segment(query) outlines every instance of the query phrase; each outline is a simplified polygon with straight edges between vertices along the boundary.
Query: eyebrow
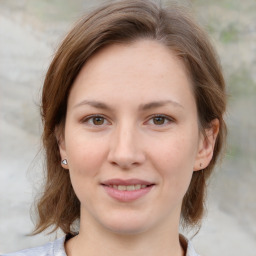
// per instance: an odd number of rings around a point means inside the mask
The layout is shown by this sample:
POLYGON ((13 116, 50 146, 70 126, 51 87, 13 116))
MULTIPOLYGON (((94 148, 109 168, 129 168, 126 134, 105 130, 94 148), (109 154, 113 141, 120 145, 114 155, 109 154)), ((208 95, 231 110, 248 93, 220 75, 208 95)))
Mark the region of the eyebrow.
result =
POLYGON ((81 107, 79 106, 87 105, 91 106, 95 108, 107 110, 112 110, 112 108, 106 104, 105 103, 92 100, 85 100, 75 105, 74 108, 81 107))
POLYGON ((139 110, 143 111, 148 110, 154 108, 156 108, 168 105, 170 104, 176 107, 184 108, 181 104, 175 101, 171 100, 166 100, 162 101, 156 101, 145 104, 139 106, 139 110))
MULTIPOLYGON (((161 101, 155 101, 148 103, 139 105, 139 111, 144 111, 168 105, 170 104, 176 107, 183 108, 184 108, 181 104, 175 101, 171 100, 165 100, 161 101)), ((88 105, 98 109, 107 110, 113 110, 113 108, 103 102, 96 101, 92 100, 83 100, 83 101, 75 105, 74 108, 76 108, 84 105, 88 105)))

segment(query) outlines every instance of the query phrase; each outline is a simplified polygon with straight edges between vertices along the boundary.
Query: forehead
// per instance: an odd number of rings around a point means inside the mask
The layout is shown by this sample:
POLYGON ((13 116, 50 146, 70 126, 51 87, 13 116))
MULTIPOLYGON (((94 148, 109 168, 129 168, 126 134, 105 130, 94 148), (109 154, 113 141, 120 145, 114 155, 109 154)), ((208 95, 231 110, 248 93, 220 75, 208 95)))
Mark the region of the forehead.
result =
POLYGON ((155 73, 159 71, 166 71, 166 68, 171 73, 170 67, 177 68, 182 71, 186 71, 186 68, 181 59, 177 56, 176 52, 172 50, 165 45, 155 40, 144 39, 140 39, 133 42, 127 43, 117 43, 106 46, 102 48, 92 55, 87 61, 83 68, 88 72, 97 67, 97 69, 110 69, 111 67, 116 68, 117 71, 120 68, 127 68, 126 72, 133 72, 137 70, 137 72, 144 71, 148 68, 154 69, 155 73), (135 65, 138 63, 143 65, 135 65))
POLYGON ((154 100, 158 97, 163 98, 168 94, 174 97, 181 97, 182 94, 191 96, 192 90, 191 83, 184 64, 171 50, 164 45, 152 40, 140 40, 129 44, 115 44, 104 47, 92 56, 86 63, 78 75, 71 89, 70 100, 72 104, 82 97, 93 97, 98 96, 107 97, 111 95, 113 99, 125 99, 129 96, 134 98, 134 100, 154 100))

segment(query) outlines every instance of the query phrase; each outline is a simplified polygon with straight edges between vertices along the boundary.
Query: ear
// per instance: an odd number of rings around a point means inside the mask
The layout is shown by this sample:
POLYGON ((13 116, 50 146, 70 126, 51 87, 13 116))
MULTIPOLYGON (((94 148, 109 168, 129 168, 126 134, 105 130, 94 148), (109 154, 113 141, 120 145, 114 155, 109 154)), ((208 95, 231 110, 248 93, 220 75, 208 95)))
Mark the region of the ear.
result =
POLYGON ((67 157, 65 141, 64 132, 64 128, 63 128, 59 126, 55 128, 55 134, 58 144, 60 155, 61 157, 61 164, 64 169, 69 169, 68 167, 68 160, 67 163, 67 164, 65 164, 62 162, 64 159, 67 160, 67 157))
POLYGON ((219 120, 217 119, 213 119, 210 124, 210 128, 206 128, 205 130, 205 134, 204 135, 201 131, 199 142, 198 150, 193 170, 196 171, 206 168, 209 164, 212 158, 214 150, 214 148, 216 140, 219 130, 219 120))

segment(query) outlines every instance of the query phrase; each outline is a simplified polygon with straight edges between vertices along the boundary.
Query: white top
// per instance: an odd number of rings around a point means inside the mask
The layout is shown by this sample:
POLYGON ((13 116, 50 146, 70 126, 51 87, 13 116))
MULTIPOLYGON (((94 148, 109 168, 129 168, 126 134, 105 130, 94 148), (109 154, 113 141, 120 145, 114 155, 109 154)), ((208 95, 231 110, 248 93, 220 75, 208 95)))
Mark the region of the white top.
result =
MULTIPOLYGON (((65 250, 64 245, 66 238, 66 236, 63 237, 52 242, 46 244, 42 246, 29 249, 27 249, 17 252, 6 254, 0 255, 3 256, 67 256, 65 250)), ((182 246, 185 246, 184 244, 184 240, 187 242, 187 247, 186 256, 199 256, 195 251, 193 247, 191 242, 183 238, 183 239, 181 239, 182 246)))

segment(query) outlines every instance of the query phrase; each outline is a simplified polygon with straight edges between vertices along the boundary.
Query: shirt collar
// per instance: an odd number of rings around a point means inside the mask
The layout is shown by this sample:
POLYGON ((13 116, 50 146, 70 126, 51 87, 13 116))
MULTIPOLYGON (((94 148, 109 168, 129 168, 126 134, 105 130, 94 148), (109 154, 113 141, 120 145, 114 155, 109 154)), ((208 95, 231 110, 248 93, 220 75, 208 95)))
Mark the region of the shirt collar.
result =
MULTIPOLYGON (((191 242, 186 237, 181 234, 179 236, 180 243, 182 247, 185 252, 185 256, 199 256, 194 249, 194 248, 191 242)), ((72 235, 68 235, 66 236, 61 238, 55 241, 53 245, 54 250, 55 254, 53 255, 58 256, 66 256, 64 244, 66 241, 72 237, 72 235)))
POLYGON ((181 234, 179 236, 180 243, 182 247, 185 252, 185 256, 199 256, 196 252, 193 246, 191 241, 189 241, 186 237, 181 234))

